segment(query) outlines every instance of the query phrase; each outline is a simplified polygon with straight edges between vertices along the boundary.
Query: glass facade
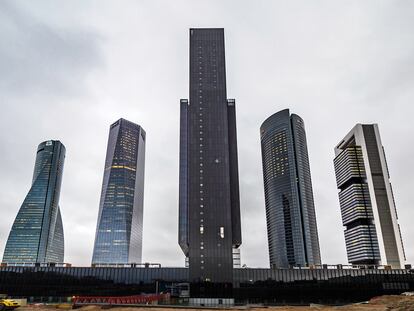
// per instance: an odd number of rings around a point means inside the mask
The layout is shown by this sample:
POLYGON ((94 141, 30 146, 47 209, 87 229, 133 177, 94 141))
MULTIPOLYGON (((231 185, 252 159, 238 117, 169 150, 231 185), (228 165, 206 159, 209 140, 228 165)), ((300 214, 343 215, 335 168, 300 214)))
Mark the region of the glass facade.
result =
POLYGON ((181 100, 180 160, 179 243, 184 253, 189 259, 189 275, 192 283, 205 282, 232 283, 233 249, 240 246, 241 240, 236 130, 235 101, 227 98, 226 85, 224 38, 224 29, 190 29, 190 100, 181 100))
POLYGON ((64 238, 62 220, 59 205, 59 201, 63 170, 65 155, 65 147, 61 142, 52 140, 41 143, 38 147, 34 172, 32 181, 32 185, 18 213, 13 225, 7 241, 3 257, 3 263, 27 263, 64 262, 64 238))
POLYGON ((111 125, 110 129, 101 196, 95 240, 92 262, 93 264, 106 263, 141 263, 142 253, 143 209, 144 187, 145 149, 145 131, 138 125, 121 118, 111 125))
MULTIPOLYGON (((333 303, 366 301, 373 297, 386 294, 400 294, 405 291, 414 291, 414 270, 342 269, 232 269, 234 282, 233 295, 237 304, 257 303, 280 304, 293 303, 298 304, 321 303, 333 303)), ((65 300, 69 297, 76 296, 120 296, 135 295, 139 293, 155 293, 156 290, 173 293, 172 289, 181 286, 189 281, 189 269, 183 268, 121 268, 59 267, 0 267, 0 292, 5 293, 13 297, 26 297, 30 300, 37 301, 54 301, 65 300)), ((214 282, 207 285, 220 296, 221 287, 214 282)), ((191 298, 195 294, 190 290, 191 298)))
POLYGON ((234 247, 233 250, 233 268, 241 268, 241 251, 240 247, 238 248, 234 247))
POLYGON ((335 149, 335 155, 334 164, 340 203, 343 224, 346 228, 344 232, 348 259, 349 263, 356 264, 390 265, 394 268, 400 268, 404 265, 405 257, 392 190, 384 150, 381 143, 377 124, 357 124, 347 135, 335 149))
MULTIPOLYGON (((233 247, 233 268, 241 268, 241 251, 240 247, 233 247)), ((189 266, 189 258, 187 257, 185 257, 185 267, 188 268, 189 266)))
POLYGON ((321 264, 319 244, 313 195, 305 130, 303 121, 299 116, 292 114, 286 109, 275 114, 265 120, 260 128, 266 211, 270 263, 271 267, 285 268, 292 266, 305 266, 321 264))

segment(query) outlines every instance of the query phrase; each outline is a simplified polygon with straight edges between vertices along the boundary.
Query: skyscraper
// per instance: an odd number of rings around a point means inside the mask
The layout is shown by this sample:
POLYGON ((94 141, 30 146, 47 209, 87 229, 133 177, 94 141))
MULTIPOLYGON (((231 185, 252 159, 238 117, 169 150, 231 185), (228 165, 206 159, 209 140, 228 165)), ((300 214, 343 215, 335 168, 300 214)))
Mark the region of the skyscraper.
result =
POLYGON ((320 252, 311 178, 304 122, 298 115, 290 114, 290 110, 286 109, 274 114, 264 121, 260 128, 261 136, 262 157, 267 227, 270 263, 271 267, 284 268, 291 266, 304 266, 321 264, 320 252))
POLYGON ((345 237, 348 259, 351 264, 360 264, 391 265, 394 269, 403 267, 405 259, 403 246, 391 184, 389 180, 389 174, 386 159, 377 124, 357 124, 341 141, 335 148, 335 155, 334 164, 343 224, 346 228, 345 237))
POLYGON ((233 249, 241 246, 241 235, 238 174, 235 103, 234 99, 227 99, 226 88, 224 37, 224 29, 190 29, 190 101, 181 100, 180 159, 179 227, 179 243, 184 253, 189 259, 190 283, 202 282, 233 283, 233 249))
POLYGON ((145 131, 138 125, 124 119, 120 119, 111 125, 109 135, 100 203, 92 262, 94 264, 129 263, 140 263, 142 258, 143 205, 144 191, 145 145, 145 131))
POLYGON ((34 171, 31 187, 17 215, 8 238, 3 258, 3 262, 8 263, 44 263, 48 262, 63 263, 64 259, 64 237, 62 221, 59 205, 59 201, 65 155, 65 146, 59 141, 50 140, 42 143, 38 146, 34 171))

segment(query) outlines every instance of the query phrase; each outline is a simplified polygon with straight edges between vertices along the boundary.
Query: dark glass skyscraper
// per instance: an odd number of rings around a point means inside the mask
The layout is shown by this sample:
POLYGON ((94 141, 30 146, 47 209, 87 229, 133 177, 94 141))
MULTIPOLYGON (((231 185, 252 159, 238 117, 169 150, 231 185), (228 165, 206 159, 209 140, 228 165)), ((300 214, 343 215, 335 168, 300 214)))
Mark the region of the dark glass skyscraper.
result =
POLYGON ((32 181, 32 185, 20 209, 14 222, 6 244, 3 258, 3 262, 8 263, 44 263, 49 262, 62 263, 64 260, 64 238, 62 220, 59 205, 59 201, 65 155, 65 146, 59 141, 51 141, 42 142, 38 147, 33 177, 32 181))
POLYGON ((145 145, 145 131, 138 125, 121 118, 111 125, 109 135, 100 203, 92 263, 97 264, 126 263, 140 263, 142 258, 143 205, 144 191, 145 145))
POLYGON ((274 114, 264 121, 260 129, 261 135, 262 156, 267 224, 270 263, 271 267, 285 268, 291 266, 304 266, 321 264, 320 252, 310 171, 304 122, 298 115, 290 114, 290 110, 286 109, 274 114))
POLYGON ((202 282, 233 283, 233 247, 238 248, 241 244, 241 235, 238 174, 235 103, 234 99, 227 99, 226 88, 224 37, 224 29, 190 29, 190 101, 181 100, 180 160, 179 231, 179 243, 184 253, 189 259, 190 282, 202 282))
POLYGON ((394 268, 404 268, 405 257, 392 188, 385 155, 377 124, 357 124, 341 141, 336 147, 334 163, 343 224, 347 228, 344 230, 348 260, 352 264, 363 264, 390 265, 394 268))

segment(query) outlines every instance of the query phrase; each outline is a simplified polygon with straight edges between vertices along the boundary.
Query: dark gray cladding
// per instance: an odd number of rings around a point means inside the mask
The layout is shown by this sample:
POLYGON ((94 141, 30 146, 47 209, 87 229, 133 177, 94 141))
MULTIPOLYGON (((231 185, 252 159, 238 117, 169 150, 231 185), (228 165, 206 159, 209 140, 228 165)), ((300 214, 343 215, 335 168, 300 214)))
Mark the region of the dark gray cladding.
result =
POLYGON ((180 103, 180 160, 179 183, 179 244, 186 257, 188 257, 188 250, 189 246, 188 233, 188 165, 187 167, 188 156, 188 100, 182 99, 180 103))
POLYGON ((302 266, 314 265, 321 263, 317 228, 306 138, 303 120, 297 115, 290 115, 289 110, 285 109, 271 116, 260 126, 261 138, 264 184, 270 264, 277 267, 287 267, 291 265, 302 266))
POLYGON ((17 215, 8 239, 4 253, 3 262, 12 263, 26 263, 63 262, 64 258, 64 239, 63 228, 59 204, 60 191, 61 187, 65 154, 65 146, 59 141, 54 141, 50 140, 42 143, 38 146, 36 160, 31 187, 17 215))
POLYGON ((241 235, 236 133, 235 100, 227 100, 226 87, 224 36, 224 29, 190 29, 190 101, 181 100, 180 163, 179 243, 185 255, 189 257, 190 282, 199 282, 210 281, 231 284, 233 267, 232 248, 241 245, 241 235))
MULTIPOLYGON (((352 269, 259 269, 243 268, 233 270, 234 281, 233 294, 237 304, 259 303, 276 304, 286 303, 299 304, 308 304, 317 301, 321 303, 331 303, 335 304, 349 302, 365 301, 375 296, 401 293, 414 290, 414 270, 352 269)), ((153 294, 158 289, 169 288, 173 297, 179 295, 179 286, 184 286, 189 280, 189 269, 183 268, 127 268, 55 267, 0 267, 0 292, 7 293, 11 296, 33 298, 37 301, 45 297, 58 301, 75 295, 80 296, 126 296, 144 292, 153 294)), ((212 288, 217 286, 216 282, 211 284, 212 288)))
POLYGON ((229 144, 230 172, 231 209, 232 217, 232 231, 233 245, 238 248, 242 243, 241 232, 240 209, 239 181, 238 168, 237 141, 236 119, 235 104, 235 99, 228 99, 227 103, 228 105, 228 122, 229 144))

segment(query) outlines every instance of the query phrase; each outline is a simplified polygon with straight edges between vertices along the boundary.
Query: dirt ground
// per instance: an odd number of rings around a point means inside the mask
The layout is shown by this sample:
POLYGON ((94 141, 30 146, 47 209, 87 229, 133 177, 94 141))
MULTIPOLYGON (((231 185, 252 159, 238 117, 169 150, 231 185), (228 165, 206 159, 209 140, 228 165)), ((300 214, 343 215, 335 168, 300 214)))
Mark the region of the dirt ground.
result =
MULTIPOLYGON (((382 296, 371 299, 368 303, 352 304, 344 306, 331 306, 315 305, 296 307, 298 306, 264 307, 240 307, 228 308, 234 310, 270 311, 315 311, 319 310, 324 311, 414 311, 414 296, 382 296)), ((204 311, 207 309, 203 308, 162 308, 154 306, 155 307, 115 307, 102 310, 119 311, 183 311, 187 310, 194 311, 204 311)), ((71 305, 65 304, 60 305, 30 305, 25 307, 21 307, 15 310, 17 311, 48 311, 69 309, 71 305)), ((101 306, 86 306, 76 310, 83 311, 101 311, 101 306)))

